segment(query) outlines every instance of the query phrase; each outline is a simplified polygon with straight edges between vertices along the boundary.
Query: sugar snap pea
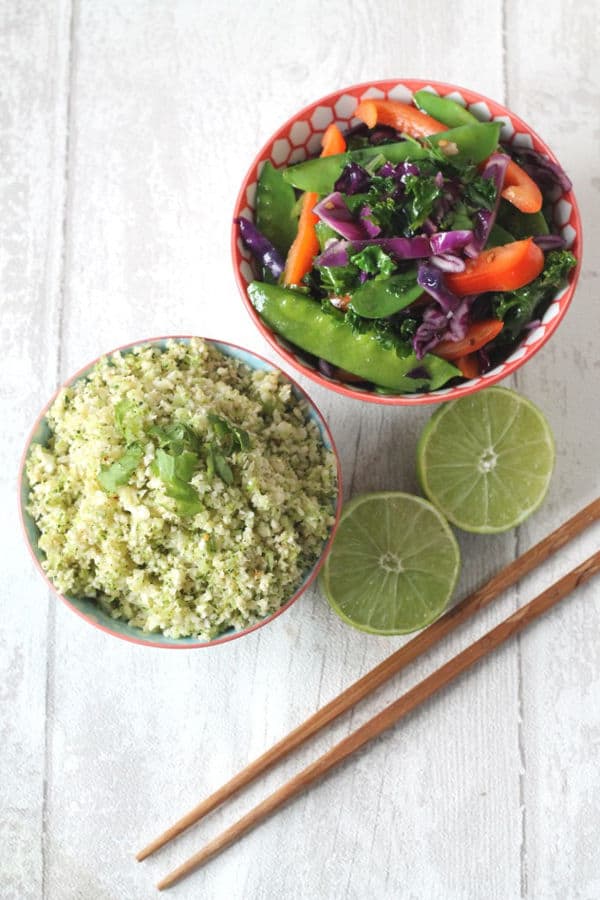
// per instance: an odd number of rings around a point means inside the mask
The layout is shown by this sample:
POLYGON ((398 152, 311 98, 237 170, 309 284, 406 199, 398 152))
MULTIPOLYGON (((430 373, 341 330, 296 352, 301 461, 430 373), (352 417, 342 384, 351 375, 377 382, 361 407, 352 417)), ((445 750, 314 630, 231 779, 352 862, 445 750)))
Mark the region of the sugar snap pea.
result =
POLYGON ((414 93, 414 100, 419 108, 443 124, 451 128, 463 125, 475 124, 479 121, 475 116, 460 104, 446 97, 441 97, 427 90, 422 90, 414 93))
POLYGON ((399 274, 383 279, 374 279, 367 281, 355 290, 351 295, 351 307, 356 313, 365 318, 373 319, 389 317, 403 309, 413 302, 423 293, 423 289, 417 283, 417 277, 416 270, 399 274))
MULTIPOLYGON (((420 144, 412 139, 400 142, 369 147, 324 158, 313 159, 291 166, 283 171, 283 177, 288 183, 301 190, 325 194, 330 193, 347 163, 353 161, 363 165, 380 156, 387 161, 395 163, 432 157, 432 153, 426 144, 420 144)), ((459 163, 471 162, 477 164, 487 158, 496 148, 502 123, 491 122, 465 125, 432 135, 427 140, 435 147, 440 147, 450 160, 459 163)))
POLYGON ((431 390, 439 388, 452 378, 460 375, 460 371, 447 361, 428 353, 422 360, 417 360, 410 346, 406 345, 406 356, 399 355, 397 348, 382 341, 374 331, 355 331, 344 318, 322 310, 318 302, 302 293, 266 283, 252 282, 247 290, 255 308, 265 323, 278 334, 298 347, 342 369, 392 391, 414 391, 426 386, 431 390))
POLYGON ((295 237, 297 230, 297 217, 294 213, 296 205, 296 196, 293 188, 283 177, 283 170, 276 168, 267 160, 264 165, 258 182, 256 198, 256 223, 258 228, 277 249, 285 257, 295 237))

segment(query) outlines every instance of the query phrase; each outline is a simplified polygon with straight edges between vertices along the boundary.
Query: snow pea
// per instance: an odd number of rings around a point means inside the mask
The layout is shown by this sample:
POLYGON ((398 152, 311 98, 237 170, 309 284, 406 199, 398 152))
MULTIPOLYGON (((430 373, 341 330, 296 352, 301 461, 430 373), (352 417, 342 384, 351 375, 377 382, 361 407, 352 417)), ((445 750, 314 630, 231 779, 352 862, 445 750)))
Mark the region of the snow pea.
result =
POLYGON ((513 242, 515 239, 512 234, 496 222, 492 228, 486 244, 486 249, 504 245, 513 242))
POLYGON ((372 331, 358 332, 340 315, 324 311, 318 302, 302 293, 277 286, 255 281, 248 286, 248 293, 255 308, 265 323, 278 334, 298 347, 336 366, 392 391, 414 391, 426 386, 431 390, 439 388, 452 378, 460 375, 460 371, 447 361, 428 353, 422 360, 417 360, 410 345, 406 344, 406 356, 399 355, 398 348, 385 343, 372 331), (412 372, 417 378, 409 377, 412 372))
POLYGON ((502 200, 498 212, 498 221, 500 225, 512 234, 514 240, 520 240, 531 236, 544 235, 549 234, 549 229, 547 221, 541 211, 536 213, 527 214, 522 212, 505 200, 502 200))
POLYGON ((415 159, 424 158, 430 156, 429 151, 415 142, 406 141, 364 148, 332 156, 310 159, 283 170, 283 177, 288 183, 301 190, 315 192, 319 194, 327 194, 331 192, 335 183, 340 176, 347 163, 351 161, 364 165, 380 156, 387 161, 394 163, 404 161, 408 156, 415 159))
POLYGON ((258 183, 256 199, 256 225, 262 233, 277 249, 285 257, 296 235, 297 230, 296 197, 293 187, 283 179, 283 169, 277 169, 267 160, 263 167, 258 183))
POLYGON ((423 293, 423 289, 417 283, 416 270, 399 274, 383 279, 374 279, 367 281, 351 294, 351 307, 356 313, 365 318, 373 319, 389 317, 412 303, 423 293))
POLYGON ((414 99, 418 107, 431 116, 450 128, 453 128, 458 126, 478 123, 479 120, 470 112, 458 103, 448 98, 439 96, 429 91, 423 90, 414 93, 414 99))
MULTIPOLYGON (((401 142, 378 145, 328 157, 311 159, 283 170, 283 177, 288 183, 301 190, 325 194, 330 193, 347 163, 353 161, 363 165, 380 156, 389 162, 396 163, 409 159, 416 160, 436 156, 427 145, 422 145, 413 140, 407 140, 401 142)), ((476 164, 483 161, 493 152, 497 145, 502 123, 479 123, 464 125, 428 137, 427 141, 435 148, 444 142, 448 145, 454 145, 455 153, 447 155, 450 161, 458 163, 470 162, 476 164)))

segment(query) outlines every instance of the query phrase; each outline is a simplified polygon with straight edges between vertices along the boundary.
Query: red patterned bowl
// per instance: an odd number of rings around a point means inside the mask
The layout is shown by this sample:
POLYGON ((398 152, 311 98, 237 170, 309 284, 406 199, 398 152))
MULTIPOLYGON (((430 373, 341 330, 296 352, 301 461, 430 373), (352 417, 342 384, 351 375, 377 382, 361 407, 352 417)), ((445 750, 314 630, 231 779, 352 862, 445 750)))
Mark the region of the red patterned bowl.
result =
MULTIPOLYGON (((298 162, 318 153, 323 132, 332 121, 344 130, 359 122, 352 116, 358 100, 366 98, 387 98, 410 103, 414 92, 426 88, 463 104, 482 121, 499 121, 503 123, 501 135, 503 141, 513 145, 531 147, 557 162, 553 153, 535 132, 518 117, 504 106, 473 91, 443 83, 411 79, 369 82, 341 89, 318 100, 301 110, 280 127, 259 152, 244 179, 236 202, 234 216, 244 216, 253 219, 257 181, 263 164, 269 159, 276 167, 298 162)), ((231 244, 235 275, 244 303, 258 329, 278 353, 299 372, 321 385, 349 397, 370 402, 391 405, 414 405, 435 403, 467 395, 497 382, 515 372, 547 342, 563 318, 572 299, 581 266, 582 244, 581 220, 573 191, 568 191, 557 197, 553 205, 554 222, 578 261, 577 267, 572 271, 567 285, 556 292, 538 327, 532 330, 504 362, 483 375, 456 386, 421 394, 387 395, 376 393, 371 389, 356 387, 322 375, 302 351, 291 345, 269 329, 256 312, 247 295, 247 284, 255 278, 249 253, 242 243, 236 225, 232 227, 231 244)))

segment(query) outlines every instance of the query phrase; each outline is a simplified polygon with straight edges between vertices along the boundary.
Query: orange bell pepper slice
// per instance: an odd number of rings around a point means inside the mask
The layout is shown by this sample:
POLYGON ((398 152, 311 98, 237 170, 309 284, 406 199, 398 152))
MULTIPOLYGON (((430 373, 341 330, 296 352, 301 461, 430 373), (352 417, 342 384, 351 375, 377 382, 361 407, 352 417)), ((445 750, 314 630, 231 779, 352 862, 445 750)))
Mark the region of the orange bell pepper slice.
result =
POLYGON ((544 267, 544 253, 534 242, 532 237, 483 251, 476 259, 468 260, 464 271, 445 275, 445 282, 449 289, 458 296, 462 296, 490 291, 512 291, 524 286, 536 278, 544 267))
POLYGON ((396 101, 370 99, 361 101, 355 111, 355 116, 361 119, 369 128, 373 128, 377 123, 393 127, 398 131, 416 138, 425 137, 448 129, 437 120, 420 111, 416 107, 396 101))
MULTIPOLYGON (((503 322, 495 319, 471 323, 465 338, 458 341, 442 341, 430 352, 449 361, 455 361, 458 366, 461 359, 467 371, 472 371, 471 364, 469 357, 495 338, 501 331, 503 327, 503 322), (465 363, 466 358, 469 362, 465 363)), ((467 374, 463 367, 459 366, 465 377, 475 377, 475 375, 467 374)), ((479 367, 477 366, 476 376, 479 374, 479 367)))
MULTIPOLYGON (((318 201, 318 194, 313 192, 306 192, 303 198, 302 207, 299 219, 297 234, 288 252, 283 275, 283 284, 287 286, 301 284, 303 278, 310 271, 313 261, 319 250, 319 246, 314 225, 319 221, 313 210, 318 201)), ((326 130, 323 136, 321 157, 336 155, 346 151, 346 141, 336 125, 332 123, 326 130)))
POLYGON ((512 204, 522 212, 530 214, 539 212, 542 208, 543 200, 541 190, 535 182, 518 164, 511 160, 507 167, 504 180, 504 185, 501 196, 512 204))

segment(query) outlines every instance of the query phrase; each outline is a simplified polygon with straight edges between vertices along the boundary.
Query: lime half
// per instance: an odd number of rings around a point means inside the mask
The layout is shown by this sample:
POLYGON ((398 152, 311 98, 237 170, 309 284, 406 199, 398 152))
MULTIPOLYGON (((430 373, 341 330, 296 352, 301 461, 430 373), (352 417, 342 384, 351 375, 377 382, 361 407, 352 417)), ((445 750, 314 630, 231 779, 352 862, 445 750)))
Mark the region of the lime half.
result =
POLYGON ((422 498, 400 492, 383 492, 358 496, 345 506, 331 551, 322 570, 321 585, 332 608, 345 621, 363 631, 384 635, 408 633, 424 627, 438 617, 448 605, 459 574, 460 558, 458 544, 447 522, 431 504, 422 498))
POLYGON ((492 387, 473 395, 447 403, 435 412, 421 435, 417 453, 418 474, 424 493, 449 521, 465 531, 484 533, 501 532, 517 526, 540 506, 548 489, 554 463, 554 441, 547 421, 538 408, 525 398, 506 388, 492 387))

